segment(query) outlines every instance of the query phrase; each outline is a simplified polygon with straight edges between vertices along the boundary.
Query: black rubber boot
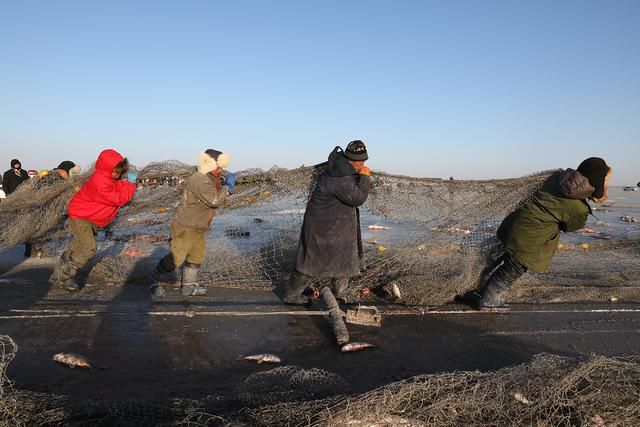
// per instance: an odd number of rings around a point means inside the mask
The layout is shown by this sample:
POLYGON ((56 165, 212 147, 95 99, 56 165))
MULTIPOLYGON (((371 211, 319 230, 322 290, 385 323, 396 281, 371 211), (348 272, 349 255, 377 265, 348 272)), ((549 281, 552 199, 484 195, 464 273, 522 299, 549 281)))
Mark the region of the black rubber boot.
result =
POLYGON ((58 263, 55 267, 53 272, 49 280, 52 285, 60 287, 70 292, 76 292, 80 290, 80 286, 75 282, 75 275, 79 267, 74 264, 69 257, 63 254, 63 255, 58 263))
POLYGON ((522 265, 509 255, 505 255, 503 262, 493 273, 485 285, 480 289, 479 293, 480 297, 478 303, 478 309, 482 311, 501 312, 506 312, 510 310, 509 305, 505 303, 504 298, 506 294, 514 282, 526 272, 527 268, 522 265))
POLYGON ((197 277, 200 267, 201 266, 197 264, 185 263, 182 274, 181 292, 183 296, 202 296, 207 294, 207 289, 203 286, 197 283, 197 277))
POLYGON ((482 311, 497 312, 507 312, 510 310, 510 306, 504 302, 504 297, 508 289, 503 288, 501 283, 495 281, 490 279, 481 295, 477 305, 478 310, 482 311))
POLYGON ((294 305, 308 305, 310 302, 310 298, 302 294, 307 287, 307 284, 310 278, 294 269, 286 287, 286 292, 283 301, 285 304, 294 305))

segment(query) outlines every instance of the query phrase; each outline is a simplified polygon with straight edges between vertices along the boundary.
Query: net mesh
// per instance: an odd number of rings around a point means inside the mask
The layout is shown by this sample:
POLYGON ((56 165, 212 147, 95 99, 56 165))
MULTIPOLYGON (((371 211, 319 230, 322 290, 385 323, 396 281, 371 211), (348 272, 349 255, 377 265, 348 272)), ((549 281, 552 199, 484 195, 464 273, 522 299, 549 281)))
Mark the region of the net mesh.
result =
POLYGON ((291 404, 284 404, 256 409, 250 412, 252 422, 259 425, 351 425, 360 426, 383 425, 403 425, 407 426, 426 425, 448 426, 469 425, 636 425, 640 420, 640 367, 635 359, 614 359, 597 356, 581 362, 549 354, 540 354, 530 363, 486 373, 476 372, 458 372, 420 376, 388 385, 364 394, 291 404), (308 414, 306 419, 300 414, 308 414))
MULTIPOLYGON (((501 219, 533 196, 550 172, 546 172, 520 178, 478 181, 448 181, 373 173, 373 186, 366 204, 361 208, 366 266, 362 275, 351 280, 351 293, 397 285, 405 304, 438 305, 479 284, 488 265, 499 256, 501 248, 494 234, 501 219)), ((289 170, 275 167, 269 170, 250 169, 240 172, 236 188, 208 233, 207 255, 199 280, 211 286, 269 289, 282 284, 291 272, 304 211, 310 193, 324 165, 289 170)), ((602 222, 583 236, 566 238, 548 273, 541 275, 527 275, 517 282, 511 296, 514 301, 538 302, 599 300, 609 298, 612 292, 629 301, 640 301, 639 283, 640 265, 634 261, 640 250, 636 223, 628 222, 626 229, 612 222, 620 216, 617 212, 598 211, 598 217, 611 220, 612 224, 602 222)), ((177 208, 185 181, 196 168, 176 161, 154 162, 139 170, 140 187, 131 203, 120 211, 115 221, 99 237, 99 254, 86 269, 93 280, 118 283, 145 279, 159 258, 168 252, 169 227, 177 208)), ((88 178, 90 172, 46 187, 34 179, 24 184, 0 205, 0 250, 22 242, 35 241, 43 255, 59 255, 70 235, 65 221, 66 207, 75 190, 88 178)))
POLYGON ((0 425, 187 425, 191 426, 234 425, 284 426, 323 425, 383 426, 388 425, 418 426, 501 425, 575 426, 636 425, 640 422, 640 364, 637 358, 611 358, 595 355, 585 360, 577 360, 549 354, 539 354, 529 363, 490 372, 466 371, 417 376, 361 394, 345 395, 346 381, 336 374, 316 369, 307 370, 291 366, 280 367, 250 376, 238 386, 237 396, 229 401, 225 410, 214 411, 211 397, 205 397, 199 400, 174 399, 167 402, 89 400, 16 389, 6 375, 7 367, 18 350, 12 338, 0 335, 0 425))

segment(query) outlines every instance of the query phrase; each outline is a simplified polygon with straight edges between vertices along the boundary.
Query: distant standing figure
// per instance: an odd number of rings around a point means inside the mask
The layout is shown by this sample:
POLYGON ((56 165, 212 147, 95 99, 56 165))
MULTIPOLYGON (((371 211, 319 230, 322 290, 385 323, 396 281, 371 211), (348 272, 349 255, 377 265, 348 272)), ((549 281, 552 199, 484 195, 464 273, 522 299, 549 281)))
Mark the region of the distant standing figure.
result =
POLYGON ((527 271, 542 272, 546 271, 557 248, 561 232, 571 232, 583 228, 591 211, 587 198, 598 204, 606 200, 608 193, 608 181, 612 173, 611 169, 602 158, 592 157, 583 161, 576 170, 568 169, 555 172, 546 180, 541 189, 532 200, 506 217, 497 231, 497 236, 503 243, 505 252, 499 261, 501 265, 496 268, 483 286, 469 295, 472 303, 480 310, 501 312, 510 310, 504 300, 505 295, 515 281, 527 271))
POLYGON ((296 263, 287 286, 284 300, 285 304, 305 304, 310 301, 303 293, 312 278, 330 278, 332 290, 336 298, 346 300, 346 294, 349 278, 358 275, 363 265, 360 221, 358 207, 366 202, 370 187, 370 169, 363 164, 368 158, 365 144, 360 139, 349 143, 345 151, 337 146, 329 156, 325 171, 319 178, 306 209, 297 251, 296 263))
POLYGON ((136 190, 136 185, 132 182, 127 181, 127 177, 135 182, 136 174, 128 174, 128 160, 114 150, 108 149, 101 152, 96 162, 94 173, 73 197, 68 208, 70 222, 73 238, 70 245, 63 254, 50 279, 51 283, 72 292, 80 289, 75 280, 75 274, 96 252, 96 235, 99 227, 104 227, 114 220, 120 208, 126 205, 132 198, 136 190))
POLYGON ((153 282, 151 289, 152 296, 163 297, 167 294, 165 289, 161 282, 166 280, 176 269, 182 266, 181 292, 183 296, 201 296, 207 294, 207 289, 197 281, 197 276, 206 254, 206 234, 215 215, 233 189, 236 181, 236 174, 222 170, 230 163, 230 157, 226 154, 213 149, 209 149, 199 154, 197 171, 187 181, 180 204, 177 210, 175 219, 171 225, 171 252, 160 260, 152 276, 153 282))
POLYGON ((21 183, 29 179, 29 176, 27 172, 21 168, 21 162, 17 159, 12 159, 11 162, 11 168, 4 173, 2 182, 3 186, 3 190, 7 196, 14 192, 21 183))

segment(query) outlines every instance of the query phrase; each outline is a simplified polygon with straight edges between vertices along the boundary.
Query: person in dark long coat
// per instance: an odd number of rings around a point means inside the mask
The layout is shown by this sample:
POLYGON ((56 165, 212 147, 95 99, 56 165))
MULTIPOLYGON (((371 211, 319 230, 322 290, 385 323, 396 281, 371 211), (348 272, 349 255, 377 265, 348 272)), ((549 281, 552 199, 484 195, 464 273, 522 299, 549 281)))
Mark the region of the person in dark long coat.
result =
POLYGON ((288 304, 306 304, 310 299, 303 294, 311 278, 332 278, 331 286, 336 298, 345 300, 345 294, 349 278, 358 275, 363 265, 359 213, 358 209, 367 199, 370 187, 370 169, 363 164, 368 158, 366 147, 362 141, 357 140, 349 143, 345 151, 337 146, 329 156, 325 171, 320 177, 307 205, 298 246, 295 268, 288 283, 284 302, 288 304))
POLYGON ((15 191, 18 186, 23 182, 28 180, 29 176, 27 172, 21 168, 21 162, 14 158, 11 162, 11 168, 4 173, 2 181, 3 189, 7 196, 15 191))
POLYGON ((552 173, 532 200, 507 216, 498 229, 497 236, 504 246, 505 253, 496 264, 500 263, 483 286, 465 297, 468 303, 483 311, 505 312, 509 310, 509 305, 504 302, 505 295, 515 281, 528 270, 545 273, 557 248, 561 232, 573 232, 586 226, 588 215, 592 212, 587 199, 599 204, 606 200, 608 193, 608 181, 613 171, 602 158, 592 157, 583 161, 576 170, 570 168, 552 173))

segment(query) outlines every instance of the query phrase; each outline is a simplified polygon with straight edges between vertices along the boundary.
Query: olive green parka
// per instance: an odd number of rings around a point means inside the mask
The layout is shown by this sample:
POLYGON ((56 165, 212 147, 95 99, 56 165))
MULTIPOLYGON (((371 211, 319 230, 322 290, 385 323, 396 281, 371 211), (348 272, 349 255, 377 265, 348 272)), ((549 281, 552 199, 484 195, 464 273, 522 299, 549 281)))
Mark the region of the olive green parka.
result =
POLYGON ((590 197, 595 190, 590 184, 587 178, 573 169, 568 169, 555 172, 546 180, 541 189, 532 200, 512 213, 503 221, 498 230, 497 236, 503 243, 506 251, 522 265, 535 272, 545 272, 548 268, 552 258, 556 251, 560 236, 560 232, 571 232, 583 228, 591 211, 586 199, 590 197))
POLYGON ((179 225, 197 230, 203 232, 208 230, 212 220, 220 207, 224 205, 224 202, 229 194, 227 187, 220 185, 220 178, 213 176, 209 173, 195 172, 188 180, 185 187, 181 202, 176 214, 175 221, 179 225))

